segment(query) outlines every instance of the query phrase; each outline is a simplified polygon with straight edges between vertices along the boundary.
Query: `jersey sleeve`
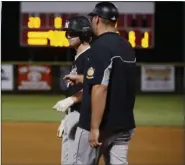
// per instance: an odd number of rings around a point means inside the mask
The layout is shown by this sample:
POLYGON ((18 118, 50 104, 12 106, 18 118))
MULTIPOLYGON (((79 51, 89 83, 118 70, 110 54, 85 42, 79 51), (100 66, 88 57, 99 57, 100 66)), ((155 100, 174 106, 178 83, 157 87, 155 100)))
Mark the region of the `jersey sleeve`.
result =
POLYGON ((98 46, 100 47, 96 47, 96 49, 92 49, 91 54, 92 52, 90 60, 88 67, 86 71, 85 77, 87 82, 93 85, 100 84, 108 85, 109 81, 110 73, 112 67, 111 56, 110 49, 109 51, 106 47, 98 46))

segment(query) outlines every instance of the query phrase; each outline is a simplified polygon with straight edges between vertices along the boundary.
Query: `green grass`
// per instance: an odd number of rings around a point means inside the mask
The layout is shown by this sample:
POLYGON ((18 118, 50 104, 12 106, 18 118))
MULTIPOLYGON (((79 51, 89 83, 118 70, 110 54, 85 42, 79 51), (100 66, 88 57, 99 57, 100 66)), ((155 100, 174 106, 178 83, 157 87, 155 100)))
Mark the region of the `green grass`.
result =
POLYGON ((183 126, 184 124, 184 99, 182 96, 178 95, 151 95, 147 96, 138 96, 136 99, 135 112, 135 116, 137 124, 142 125, 158 125, 177 126, 183 126))
POLYGON ((2 95, 2 120, 5 121, 48 121, 46 122, 60 121, 61 119, 61 115, 63 118, 64 114, 65 113, 60 113, 51 108, 58 100, 59 100, 65 97, 63 96, 59 96, 45 95, 47 96, 41 95, 2 95))
MULTIPOLYGON (((65 114, 57 112, 51 108, 57 101, 63 98, 63 96, 49 95, 2 95, 2 121, 36 121, 43 122, 41 121, 50 122, 59 122, 64 115, 65 114)), ((184 122, 184 110, 183 112, 184 105, 184 101, 182 96, 178 95, 144 95, 136 97, 135 112, 135 116, 137 125, 157 125, 162 126, 160 125, 175 126, 183 126, 184 122)))

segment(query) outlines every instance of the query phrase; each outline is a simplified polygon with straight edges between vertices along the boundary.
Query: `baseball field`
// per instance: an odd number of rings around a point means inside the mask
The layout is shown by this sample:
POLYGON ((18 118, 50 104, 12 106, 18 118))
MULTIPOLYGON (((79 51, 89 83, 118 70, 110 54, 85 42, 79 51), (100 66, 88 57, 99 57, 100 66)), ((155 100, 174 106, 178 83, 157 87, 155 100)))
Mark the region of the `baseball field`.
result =
MULTIPOLYGON (((2 97, 2 150, 2 165, 60 165, 61 140, 55 136, 61 119, 64 115, 61 113, 57 112, 51 108, 57 101, 63 98, 63 96, 55 95, 7 95, 3 94, 2 97)), ((135 114, 137 126, 136 131, 130 146, 128 154, 130 165, 184 165, 184 105, 185 99, 180 95, 140 95, 136 97, 135 114)), ((103 160, 99 164, 104 165, 103 160)))

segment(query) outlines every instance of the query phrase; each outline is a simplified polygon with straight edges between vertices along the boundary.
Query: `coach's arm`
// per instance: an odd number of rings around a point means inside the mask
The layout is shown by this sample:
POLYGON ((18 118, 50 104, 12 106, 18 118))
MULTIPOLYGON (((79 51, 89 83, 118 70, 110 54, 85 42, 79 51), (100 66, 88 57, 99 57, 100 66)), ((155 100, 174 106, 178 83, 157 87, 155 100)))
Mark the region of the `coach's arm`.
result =
POLYGON ((107 85, 100 84, 102 85, 95 85, 92 87, 91 100, 92 115, 91 116, 91 127, 89 140, 90 144, 92 147, 96 147, 102 144, 98 141, 99 139, 99 129, 103 116, 105 108, 107 93, 107 85))
POLYGON ((92 50, 93 54, 91 58, 91 65, 88 70, 92 72, 86 72, 89 79, 87 83, 92 84, 91 99, 91 124, 89 142, 92 147, 96 147, 102 144, 99 141, 100 133, 99 131, 102 120, 104 114, 106 103, 107 93, 109 81, 109 78, 112 65, 111 55, 109 49, 103 45, 99 45, 99 49, 96 49, 92 50), (88 75, 88 73, 90 73, 90 75, 88 75))

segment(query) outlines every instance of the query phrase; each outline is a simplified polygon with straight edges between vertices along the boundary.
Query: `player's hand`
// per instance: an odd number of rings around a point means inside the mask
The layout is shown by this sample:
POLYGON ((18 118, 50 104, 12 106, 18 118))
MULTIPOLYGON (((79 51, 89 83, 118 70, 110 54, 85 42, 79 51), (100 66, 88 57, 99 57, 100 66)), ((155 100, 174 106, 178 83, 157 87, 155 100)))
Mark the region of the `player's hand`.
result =
POLYGON ((65 75, 63 79, 67 81, 70 85, 76 84, 83 83, 83 75, 79 75, 69 74, 67 75, 65 75))
POLYGON ((58 128, 57 133, 57 137, 62 138, 64 133, 64 120, 62 120, 60 126, 58 128))
POLYGON ((57 110, 55 111, 64 112, 68 109, 68 108, 74 104, 74 102, 72 98, 70 97, 69 97, 65 99, 57 102, 52 108, 57 110))
POLYGON ((99 129, 91 129, 89 136, 89 142, 91 146, 91 147, 95 148, 102 145, 103 144, 99 142, 99 129))

